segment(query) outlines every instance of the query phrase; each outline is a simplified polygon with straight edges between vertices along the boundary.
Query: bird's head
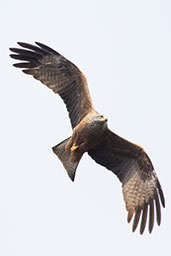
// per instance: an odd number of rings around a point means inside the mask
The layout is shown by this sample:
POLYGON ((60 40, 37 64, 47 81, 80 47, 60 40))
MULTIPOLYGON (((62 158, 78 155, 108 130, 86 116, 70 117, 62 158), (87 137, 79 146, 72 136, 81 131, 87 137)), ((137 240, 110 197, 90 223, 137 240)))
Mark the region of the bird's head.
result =
POLYGON ((104 128, 107 126, 107 117, 104 115, 97 113, 92 117, 91 121, 91 125, 94 127, 103 129, 104 128))
POLYGON ((106 123, 108 119, 107 118, 105 115, 101 115, 101 113, 98 117, 99 121, 101 122, 105 122, 106 123))

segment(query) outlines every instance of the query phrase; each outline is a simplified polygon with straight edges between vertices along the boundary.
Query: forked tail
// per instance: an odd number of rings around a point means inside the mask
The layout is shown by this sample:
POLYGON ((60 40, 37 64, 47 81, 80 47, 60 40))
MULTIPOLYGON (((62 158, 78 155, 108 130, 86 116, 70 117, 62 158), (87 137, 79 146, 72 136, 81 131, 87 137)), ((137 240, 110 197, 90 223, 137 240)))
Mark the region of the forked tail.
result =
POLYGON ((68 152, 66 152, 65 148, 66 144, 70 138, 70 137, 68 138, 55 146, 52 149, 55 154, 56 154, 62 163, 68 174, 68 175, 72 181, 74 181, 76 170, 79 163, 79 160, 78 162, 74 162, 74 163, 70 161, 70 153, 68 152))

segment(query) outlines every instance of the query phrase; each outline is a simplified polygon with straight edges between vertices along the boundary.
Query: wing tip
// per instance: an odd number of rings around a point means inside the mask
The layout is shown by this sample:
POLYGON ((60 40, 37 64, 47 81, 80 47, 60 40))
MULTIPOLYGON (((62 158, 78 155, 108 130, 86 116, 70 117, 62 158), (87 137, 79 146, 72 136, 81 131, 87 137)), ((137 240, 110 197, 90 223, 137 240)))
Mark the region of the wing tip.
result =
POLYGON ((21 71, 26 74, 31 75, 31 70, 29 69, 25 69, 21 71))
POLYGON ((143 207, 139 206, 135 209, 132 209, 128 211, 127 221, 130 223, 132 219, 133 215, 134 215, 133 225, 132 228, 132 232, 135 232, 140 222, 140 228, 139 233, 142 235, 146 229, 147 219, 149 219, 148 222, 148 230, 150 234, 152 233, 154 226, 154 221, 156 218, 156 222, 159 227, 161 224, 161 207, 159 199, 159 196, 156 190, 156 193, 153 198, 152 196, 147 204, 147 202, 144 203, 143 207), (155 208, 154 206, 155 203, 155 208))
POLYGON ((138 225, 142 210, 141 207, 137 207, 136 211, 135 212, 134 220, 132 229, 133 233, 136 229, 138 225))
POLYGON ((44 50, 50 54, 61 55, 59 53, 50 47, 44 44, 37 41, 35 41, 35 44, 40 47, 40 48, 44 50))
POLYGON ((11 64, 15 67, 20 68, 19 65, 19 63, 18 63, 11 64))
POLYGON ((163 207, 164 209, 166 205, 165 203, 165 199, 163 191, 161 187, 159 187, 158 190, 161 203, 163 207))
POLYGON ((132 209, 128 211, 127 222, 130 223, 134 214, 134 210, 132 209))
POLYGON ((17 42, 18 45, 23 47, 23 45, 27 44, 23 42, 17 42))

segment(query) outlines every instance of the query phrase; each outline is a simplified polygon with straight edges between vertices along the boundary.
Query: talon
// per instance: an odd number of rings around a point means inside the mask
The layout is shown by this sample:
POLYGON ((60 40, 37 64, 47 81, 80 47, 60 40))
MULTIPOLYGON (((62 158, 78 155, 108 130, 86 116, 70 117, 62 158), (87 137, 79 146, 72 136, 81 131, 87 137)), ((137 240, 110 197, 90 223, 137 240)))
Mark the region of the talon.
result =
POLYGON ((79 146, 77 146, 73 145, 71 148, 71 152, 75 151, 79 146))

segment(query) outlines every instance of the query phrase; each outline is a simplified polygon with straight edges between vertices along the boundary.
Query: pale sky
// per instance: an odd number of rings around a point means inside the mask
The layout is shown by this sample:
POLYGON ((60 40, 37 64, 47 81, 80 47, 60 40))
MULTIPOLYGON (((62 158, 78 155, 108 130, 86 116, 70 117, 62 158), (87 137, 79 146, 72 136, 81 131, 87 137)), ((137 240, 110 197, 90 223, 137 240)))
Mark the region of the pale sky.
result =
POLYGON ((101 1, 89 0, 35 1, 7 0, 1 3, 0 15, 1 33, 0 47, 1 51, 1 83, 0 106, 1 115, 0 178, 0 256, 35 256, 39 255, 44 256, 79 256, 148 255, 170 255, 171 229, 171 169, 170 164, 171 120, 171 1, 163 0, 129 0, 111 0, 101 1), (70 181, 64 168, 50 148, 71 135, 71 126, 65 106, 60 98, 39 82, 21 72, 12 66, 13 60, 9 58, 9 47, 17 47, 16 41, 32 42, 39 41, 48 45, 56 50, 73 62, 83 71, 87 78, 90 91, 96 109, 108 117, 110 129, 121 136, 142 146, 147 152, 152 160, 166 198, 166 209, 162 209, 162 222, 159 228, 156 223, 152 235, 146 230, 142 237, 138 231, 132 233, 132 223, 127 225, 127 215, 121 189, 121 184, 115 175, 96 163, 86 154, 79 165, 74 184, 70 181))

